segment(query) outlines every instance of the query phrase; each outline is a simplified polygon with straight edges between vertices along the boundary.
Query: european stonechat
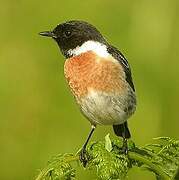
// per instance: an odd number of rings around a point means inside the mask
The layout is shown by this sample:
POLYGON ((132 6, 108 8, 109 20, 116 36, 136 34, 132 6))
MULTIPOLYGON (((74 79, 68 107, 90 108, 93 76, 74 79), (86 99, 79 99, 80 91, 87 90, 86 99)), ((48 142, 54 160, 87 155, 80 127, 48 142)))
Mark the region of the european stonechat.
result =
POLYGON ((87 144, 97 125, 112 125, 115 135, 123 137, 123 149, 126 154, 127 152, 127 140, 131 137, 127 122, 128 118, 135 112, 136 106, 136 99, 135 90, 131 74, 131 69, 127 60, 121 52, 115 47, 110 44, 94 26, 86 22, 82 21, 73 20, 58 25, 51 31, 40 32, 40 35, 50 37, 56 41, 62 53, 66 59, 64 66, 64 73, 70 88, 83 115, 88 119, 91 124, 91 130, 87 139, 80 153, 80 159, 85 167, 87 162, 86 149, 87 144))

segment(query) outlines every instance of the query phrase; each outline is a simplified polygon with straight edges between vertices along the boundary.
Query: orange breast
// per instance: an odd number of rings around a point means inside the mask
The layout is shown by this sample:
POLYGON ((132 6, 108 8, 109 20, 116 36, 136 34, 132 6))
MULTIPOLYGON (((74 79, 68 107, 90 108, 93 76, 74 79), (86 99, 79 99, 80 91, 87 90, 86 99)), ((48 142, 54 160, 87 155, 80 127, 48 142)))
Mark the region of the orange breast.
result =
POLYGON ((90 88, 108 93, 111 92, 120 93, 118 94, 123 93, 124 90, 127 89, 125 81, 125 75, 123 71, 122 67, 119 62, 115 63, 111 56, 108 57, 112 60, 108 59, 102 58, 97 55, 91 51, 79 55, 66 60, 64 68, 65 76, 74 95, 79 98, 85 96, 90 88))

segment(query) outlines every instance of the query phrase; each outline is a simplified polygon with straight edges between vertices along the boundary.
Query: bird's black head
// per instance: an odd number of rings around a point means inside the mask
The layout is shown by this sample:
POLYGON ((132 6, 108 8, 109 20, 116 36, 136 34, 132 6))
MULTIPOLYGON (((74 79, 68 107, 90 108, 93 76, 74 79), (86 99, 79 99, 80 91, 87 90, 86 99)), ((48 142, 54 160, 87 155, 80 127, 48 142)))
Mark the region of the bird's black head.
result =
POLYGON ((85 42, 89 41, 90 40, 99 42, 103 44, 106 44, 106 42, 102 35, 100 33, 95 27, 90 24, 86 22, 82 21, 72 20, 74 21, 70 21, 57 25, 57 26, 54 30, 50 31, 41 32, 40 35, 45 36, 52 37, 58 44, 60 48, 60 49, 64 56, 69 57, 68 52, 68 51, 80 46, 85 42))

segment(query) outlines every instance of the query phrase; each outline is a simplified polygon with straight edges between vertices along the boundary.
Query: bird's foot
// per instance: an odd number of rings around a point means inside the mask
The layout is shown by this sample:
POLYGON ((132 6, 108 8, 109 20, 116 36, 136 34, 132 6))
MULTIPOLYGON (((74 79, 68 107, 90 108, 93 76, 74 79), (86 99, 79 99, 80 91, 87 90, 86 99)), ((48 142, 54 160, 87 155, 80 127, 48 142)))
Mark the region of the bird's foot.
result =
POLYGON ((81 152, 80 150, 80 156, 79 154, 80 158, 79 156, 81 163, 82 163, 84 167, 86 167, 88 160, 89 159, 86 151, 85 148, 82 148, 81 152))
POLYGON ((123 145, 122 147, 122 151, 120 151, 126 155, 128 154, 128 146, 123 145))
POLYGON ((128 153, 128 148, 127 139, 125 137, 123 140, 122 153, 124 153, 126 156, 128 153))

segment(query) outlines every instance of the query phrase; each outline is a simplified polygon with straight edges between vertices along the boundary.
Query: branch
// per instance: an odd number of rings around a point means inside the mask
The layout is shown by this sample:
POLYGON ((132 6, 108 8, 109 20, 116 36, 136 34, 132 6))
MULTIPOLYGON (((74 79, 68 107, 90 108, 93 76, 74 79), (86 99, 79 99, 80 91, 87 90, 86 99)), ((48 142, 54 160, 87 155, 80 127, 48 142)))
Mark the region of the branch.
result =
MULTIPOLYGON (((86 168, 90 170, 95 168, 98 178, 103 180, 113 179, 117 179, 121 180, 125 178, 130 168, 136 166, 142 169, 144 168, 151 172, 155 173, 157 180, 177 180, 179 173, 178 169, 179 165, 179 141, 166 137, 155 138, 156 143, 148 144, 143 147, 138 147, 131 141, 128 142, 129 151, 127 156, 123 154, 121 149, 122 145, 122 141, 118 139, 119 140, 111 140, 107 134, 104 141, 93 142, 87 146, 87 152, 89 161, 86 168)), ((67 180, 74 179, 76 171, 74 168, 74 162, 80 163, 79 156, 74 154, 61 154, 54 157, 49 161, 47 166, 40 172, 36 179, 37 180, 48 180, 65 179, 67 180)))
POLYGON ((141 155, 133 152, 131 152, 129 153, 129 157, 131 160, 135 160, 140 162, 146 165, 152 169, 156 174, 160 175, 161 178, 165 180, 170 180, 171 178, 163 171, 161 167, 153 163, 149 160, 141 155))

